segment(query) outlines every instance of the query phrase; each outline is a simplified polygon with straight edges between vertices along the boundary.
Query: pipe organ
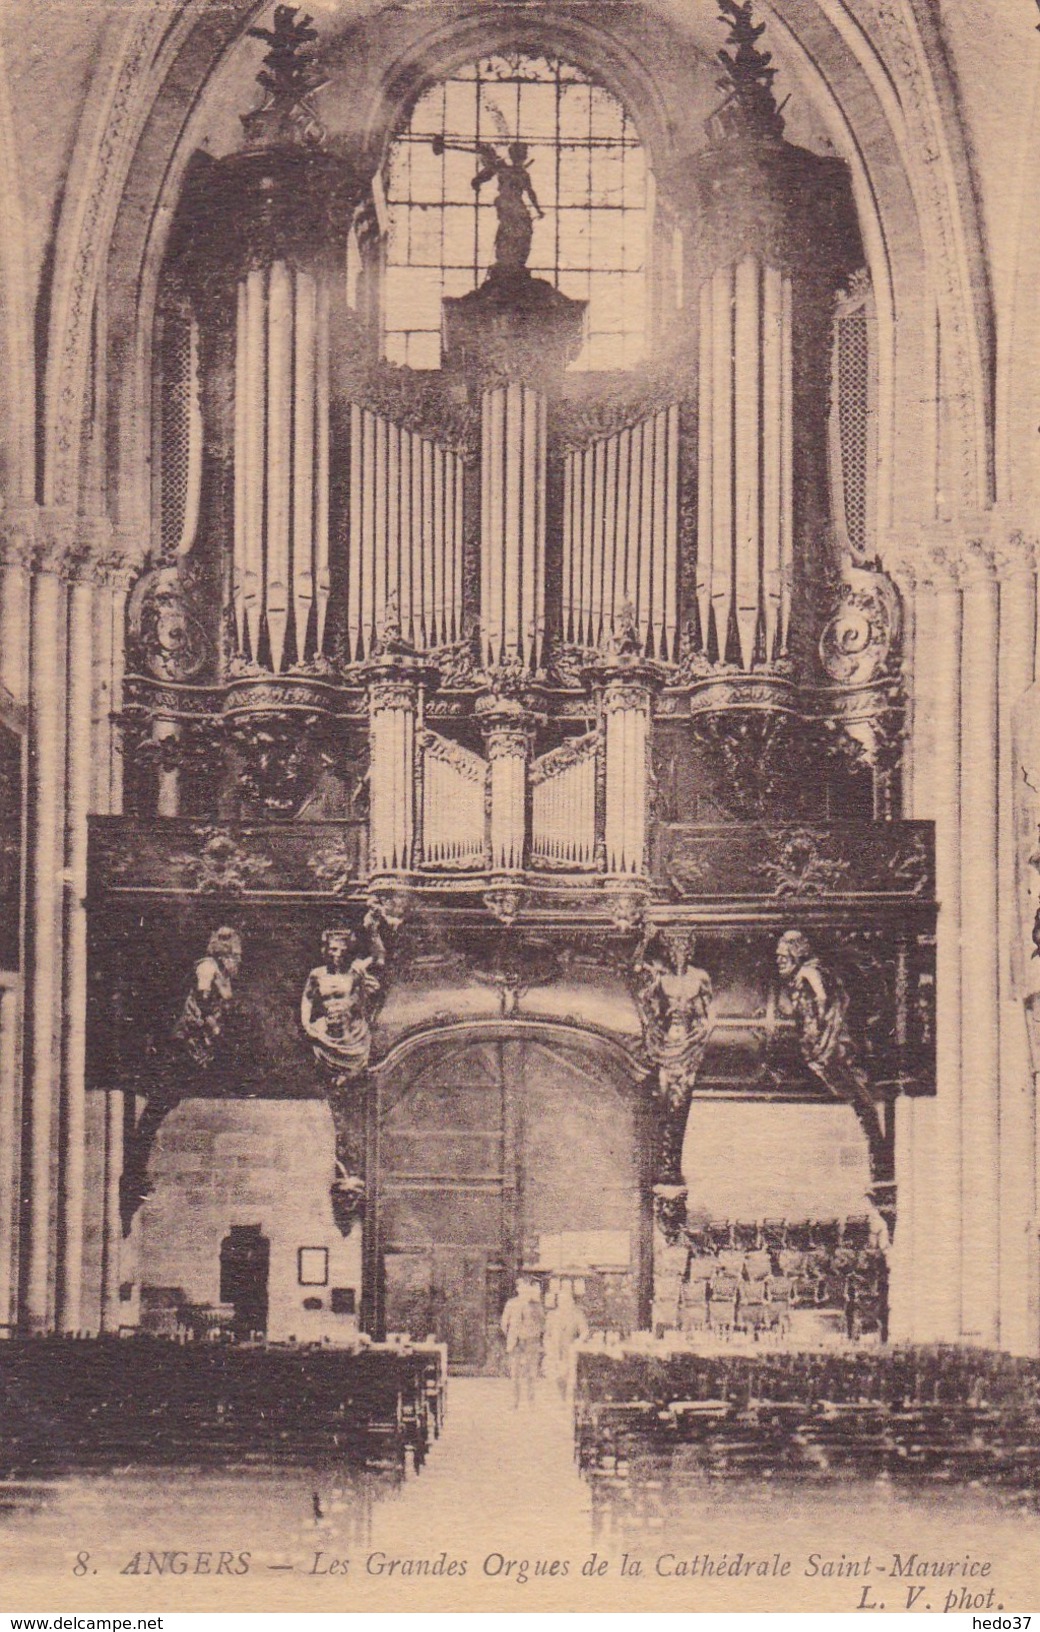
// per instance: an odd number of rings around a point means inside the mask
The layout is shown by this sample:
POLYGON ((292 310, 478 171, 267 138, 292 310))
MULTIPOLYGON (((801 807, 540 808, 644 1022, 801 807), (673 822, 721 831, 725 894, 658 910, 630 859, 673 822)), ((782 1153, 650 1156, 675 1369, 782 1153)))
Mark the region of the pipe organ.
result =
POLYGON ((597 771, 601 737, 597 730, 576 739, 571 739, 533 761, 530 773, 532 791, 531 858, 533 866, 590 871, 595 867, 597 827, 597 771))
POLYGON ((371 653, 383 627, 388 605, 395 603, 403 638, 420 651, 460 640, 462 631, 463 558, 463 462, 460 455, 432 438, 401 427, 385 417, 355 403, 350 408, 350 475, 347 562, 347 645, 350 661, 360 661, 371 653))
MULTIPOLYGON (((167 568, 182 576, 185 617, 157 583, 153 618, 163 642, 150 674, 182 685, 234 685, 235 753, 246 753, 250 708, 257 717, 255 763, 244 793, 324 764, 320 810, 355 812, 355 785, 336 762, 367 764, 369 874, 488 873, 504 900, 524 872, 599 874, 618 900, 649 875, 654 763, 675 820, 743 809, 758 768, 732 773, 729 760, 772 740, 764 715, 806 722, 806 742, 844 685, 858 687, 845 712, 872 708, 873 650, 861 651, 892 599, 851 583, 837 555, 845 538, 862 564, 871 552, 869 330, 849 176, 840 161, 784 143, 780 119, 758 129, 758 102, 739 99, 661 182, 677 226, 684 300, 638 375, 572 380, 565 371, 581 352, 585 306, 522 266, 495 265, 475 289, 443 300, 441 368, 416 371, 380 360, 378 214, 362 160, 264 114, 241 152, 198 166, 175 229, 157 350, 170 385, 159 419, 157 509, 167 568), (346 239, 362 216, 370 225, 364 278, 345 275, 346 239), (234 243, 209 231, 231 192, 241 230, 234 243), (220 583, 223 604, 200 609, 197 587, 220 583), (832 602, 844 584, 847 622, 837 625, 832 602), (846 314, 835 364, 835 302, 846 314)), ((151 708, 152 799, 165 814, 193 806, 192 730, 173 695, 151 708)), ((280 789, 263 804, 268 813, 305 809, 280 789)))
POLYGON ((698 485, 696 592, 704 650, 747 670, 786 653, 790 621, 793 544, 792 290, 789 277, 747 255, 735 266, 718 267, 700 289, 698 485))
POLYGON ((275 671, 322 648, 330 588, 329 533, 329 326, 327 290, 313 273, 276 261, 267 268, 252 268, 238 283, 235 334, 233 609, 239 651, 275 671))
POLYGON ((444 869, 479 869, 484 865, 486 852, 486 802, 489 764, 482 756, 435 732, 427 730, 420 734, 422 806, 422 858, 424 865, 444 869))
POLYGON ((582 647, 607 647, 633 618, 642 651, 653 657, 675 658, 678 627, 679 406, 674 404, 565 456, 562 537, 562 623, 566 639, 582 647))

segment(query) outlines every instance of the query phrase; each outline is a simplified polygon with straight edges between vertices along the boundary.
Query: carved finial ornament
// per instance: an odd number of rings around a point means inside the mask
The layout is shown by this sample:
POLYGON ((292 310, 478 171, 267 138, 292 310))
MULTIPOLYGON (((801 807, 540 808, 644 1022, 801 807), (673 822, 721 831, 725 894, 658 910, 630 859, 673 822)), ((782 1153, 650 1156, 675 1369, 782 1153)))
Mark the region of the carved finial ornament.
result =
POLYGON ((754 24, 752 0, 718 0, 720 22, 730 30, 726 42, 733 50, 720 49, 716 56, 725 73, 716 83, 727 93, 726 99, 709 122, 721 135, 740 134, 761 140, 779 141, 783 138, 784 121, 772 89, 777 70, 773 67, 771 53, 759 48, 758 42, 765 31, 765 24, 754 24))

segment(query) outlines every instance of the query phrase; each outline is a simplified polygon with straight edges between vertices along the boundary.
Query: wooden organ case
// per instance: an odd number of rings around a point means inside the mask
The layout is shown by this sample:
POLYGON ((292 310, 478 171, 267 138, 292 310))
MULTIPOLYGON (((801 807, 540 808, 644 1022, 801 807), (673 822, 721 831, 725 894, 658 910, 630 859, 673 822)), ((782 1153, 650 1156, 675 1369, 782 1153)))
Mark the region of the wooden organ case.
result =
MULTIPOLYGON (((433 949, 463 962, 493 933, 502 1025, 536 1024, 538 1005, 520 995, 526 958, 608 971, 630 995, 629 1054, 644 1085, 642 1316, 685 1224, 682 1129, 694 1093, 839 1100, 854 1106, 870 1148, 871 1200, 892 1233, 896 1216, 895 1099, 934 1091, 932 830, 899 820, 902 699, 899 593, 874 561, 870 517, 870 291, 846 166, 791 143, 754 50, 698 147, 656 178, 682 243, 682 296, 639 372, 585 375, 567 369, 581 339, 582 307, 525 269, 496 265, 472 295, 445 301, 442 369, 419 372, 380 361, 372 168, 359 151, 327 150, 292 121, 254 121, 242 151, 194 165, 171 236, 159 309, 155 562, 131 593, 124 725, 129 816, 93 824, 94 990, 132 988, 126 967, 142 912, 238 923, 248 936, 292 913, 317 936, 327 918, 383 915, 389 981, 433 949), (368 246, 366 297, 348 305, 343 265, 349 235, 368 246), (818 1012, 841 1047, 815 1049, 805 995, 811 964, 818 1012), (799 934, 802 972, 777 973, 777 939, 799 934)), ((366 1236, 366 1319, 383 1321, 379 1185, 380 1059, 402 1040, 387 1020, 361 1077, 317 1073, 334 1110, 340 1171, 359 1174, 366 1236)), ((95 1080, 149 1096, 111 1036, 95 1018, 95 1080)), ((139 1204, 156 1117, 129 1132, 125 1216, 139 1204)), ((298 1050, 298 1019, 289 1004, 283 1028, 298 1050)), ((611 1031, 599 1010, 585 1032, 611 1031)))

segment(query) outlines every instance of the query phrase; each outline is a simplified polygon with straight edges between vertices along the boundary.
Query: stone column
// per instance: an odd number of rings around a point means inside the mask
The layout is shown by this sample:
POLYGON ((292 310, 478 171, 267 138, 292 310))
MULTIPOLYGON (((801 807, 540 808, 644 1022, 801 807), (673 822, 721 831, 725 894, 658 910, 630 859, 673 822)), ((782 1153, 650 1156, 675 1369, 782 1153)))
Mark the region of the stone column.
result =
POLYGON ((20 1106, 19 1046, 21 1039, 21 982, 17 975, 0 972, 0 1334, 13 1324, 17 1315, 15 1295, 16 1283, 15 1262, 17 1231, 18 1165, 15 1159, 20 1106))
POLYGON ((997 565, 999 569, 998 850, 997 975, 1000 995, 998 1101, 1000 1230, 999 1235, 999 1336, 1001 1347, 1020 1354, 1035 1353, 1040 1329, 1036 1253, 1031 1240, 1037 1206, 1035 1162, 1035 1089, 1030 1066, 1027 1037, 1013 975, 1018 926, 1015 881, 1015 765, 1013 718, 1016 705, 1032 686, 1036 630, 1036 540, 1008 525, 997 542, 997 565))
POLYGON ((960 1174, 962 1242, 961 1336, 991 1346, 999 1340, 999 1015, 997 914, 998 891, 997 811, 998 799, 998 594, 993 554, 983 541, 972 541, 962 561, 963 639, 961 678, 962 740, 961 769, 961 1043, 962 1069, 960 1174))
MULTIPOLYGON (((127 591, 134 567, 131 551, 124 554, 114 552, 99 563, 94 598, 95 660, 94 679, 94 776, 93 809, 100 814, 120 814, 123 807, 122 758, 111 716, 121 708, 125 658, 124 641, 127 591)), ((101 1195, 87 1197, 89 1211, 99 1218, 100 1256, 96 1294, 97 1318, 101 1332, 117 1332, 120 1324, 119 1284, 122 1277, 123 1242, 119 1202, 119 1187, 123 1169, 123 1132, 124 1096, 121 1090, 105 1089, 96 1095, 101 1107, 96 1119, 102 1134, 101 1166, 102 1176, 101 1195)))
POLYGON ((70 537, 59 519, 55 524, 55 537, 41 551, 30 589, 32 663, 29 686, 28 870, 27 923, 27 1090, 25 1112, 27 1136, 25 1275, 21 1303, 22 1324, 30 1333, 47 1330, 52 1320, 52 1162, 55 1128, 57 1064, 56 1035, 61 974, 61 879, 64 861, 63 828, 64 805, 66 588, 62 573, 69 556, 70 537))
POLYGON ((937 1336, 951 1341, 960 1336, 962 1265, 962 1199, 961 1182, 962 1120, 961 1079, 961 934, 962 867, 961 862, 961 685, 962 611, 957 558, 933 551, 929 565, 931 592, 918 609, 918 621, 929 617, 934 627, 934 667, 930 700, 933 712, 935 766, 930 814, 936 822, 936 880, 940 911, 937 947, 937 1094, 934 1122, 935 1210, 933 1214, 930 1275, 936 1291, 934 1316, 937 1336))
POLYGON ((86 912, 87 874, 87 820, 91 802, 93 685, 93 587, 90 569, 75 574, 68 588, 66 691, 66 789, 63 880, 64 884, 61 1057, 61 1129, 59 1187, 56 1325, 61 1332, 80 1330, 83 1258, 86 1089, 87 931, 86 912))

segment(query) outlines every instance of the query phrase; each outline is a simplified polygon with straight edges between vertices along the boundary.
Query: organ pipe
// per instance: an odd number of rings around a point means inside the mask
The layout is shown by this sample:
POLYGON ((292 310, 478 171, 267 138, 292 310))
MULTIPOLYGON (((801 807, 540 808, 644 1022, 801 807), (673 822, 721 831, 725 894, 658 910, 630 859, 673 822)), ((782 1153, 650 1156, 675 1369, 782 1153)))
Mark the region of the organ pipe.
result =
POLYGON ((457 452, 355 403, 350 416, 350 506, 347 549, 347 639, 352 662, 370 655, 382 629, 389 600, 396 599, 403 637, 420 650, 456 641, 461 637, 463 562, 462 458, 457 452))
POLYGON ((564 462, 563 560, 563 626, 570 640, 585 647, 599 647, 613 640, 633 617, 642 650, 652 657, 675 658, 678 627, 678 472, 679 408, 675 404, 584 448, 570 452, 564 462))
POLYGON ((747 255, 735 268, 718 268, 700 289, 699 478, 696 589, 704 648, 749 670, 762 657, 769 662, 786 649, 790 617, 790 591, 793 554, 793 468, 791 290, 789 277, 747 255))
POLYGON ((328 494, 328 294, 313 274, 276 262, 266 269, 252 269, 239 284, 236 309, 235 448, 235 503, 232 600, 240 649, 255 658, 266 657, 276 672, 306 653, 309 636, 320 650, 329 593, 328 494))
POLYGON ((545 625, 546 404, 543 394, 513 380, 485 391, 482 400, 481 553, 481 611, 484 662, 494 665, 518 657, 528 669, 541 664, 545 625))
POLYGON ((422 731, 419 742, 422 759, 422 857, 424 865, 440 868, 481 868, 485 861, 486 795, 488 764, 481 756, 431 731, 422 731))
POLYGON ((532 792, 532 863, 537 866, 591 869, 594 863, 596 835, 595 814, 596 760, 601 737, 597 731, 576 740, 567 742, 532 762, 530 777, 532 792))

